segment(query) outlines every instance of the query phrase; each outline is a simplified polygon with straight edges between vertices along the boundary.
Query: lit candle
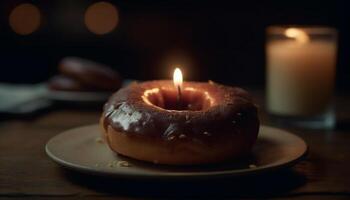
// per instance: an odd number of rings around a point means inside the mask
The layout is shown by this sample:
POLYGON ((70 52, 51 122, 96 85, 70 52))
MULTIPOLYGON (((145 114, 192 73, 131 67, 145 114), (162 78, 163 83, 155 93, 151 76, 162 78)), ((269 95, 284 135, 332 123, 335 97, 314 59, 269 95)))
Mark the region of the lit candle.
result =
POLYGON ((332 29, 322 28, 283 28, 273 27, 267 31, 270 37, 266 47, 267 63, 267 106, 269 111, 273 114, 289 116, 312 116, 324 113, 329 108, 333 90, 336 60, 336 31, 332 29))
POLYGON ((177 91, 177 100, 178 106, 180 109, 181 100, 181 96, 182 96, 181 92, 182 88, 183 78, 181 70, 178 68, 177 67, 174 71, 173 75, 173 79, 174 85, 177 89, 178 93, 177 91))

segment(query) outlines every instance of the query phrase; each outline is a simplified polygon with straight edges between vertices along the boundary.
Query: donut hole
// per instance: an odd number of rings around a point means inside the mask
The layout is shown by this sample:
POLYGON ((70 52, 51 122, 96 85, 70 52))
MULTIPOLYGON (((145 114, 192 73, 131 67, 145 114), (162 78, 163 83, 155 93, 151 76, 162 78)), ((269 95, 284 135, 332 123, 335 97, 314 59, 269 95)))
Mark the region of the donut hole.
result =
POLYGON ((151 104, 157 107, 167 110, 180 110, 201 111, 206 110, 211 107, 213 103, 213 99, 208 92, 204 91, 197 90, 193 88, 186 88, 182 90, 180 100, 178 97, 178 91, 174 89, 163 89, 155 88, 150 90, 146 90, 143 97, 146 103, 151 104))

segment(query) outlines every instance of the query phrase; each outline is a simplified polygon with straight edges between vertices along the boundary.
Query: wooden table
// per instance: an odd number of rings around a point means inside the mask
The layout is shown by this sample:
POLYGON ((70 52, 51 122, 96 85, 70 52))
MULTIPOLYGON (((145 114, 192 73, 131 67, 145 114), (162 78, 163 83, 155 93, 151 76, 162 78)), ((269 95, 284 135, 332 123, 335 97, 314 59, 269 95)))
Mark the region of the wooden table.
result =
MULTIPOLYGON (((141 197, 145 198, 166 197, 203 197, 214 199, 221 197, 269 197, 305 199, 350 199, 350 103, 350 94, 336 97, 338 121, 338 129, 331 131, 309 130, 287 128, 303 138, 308 143, 310 150, 306 159, 290 169, 259 175, 236 178, 201 181, 202 182, 191 181, 181 182, 133 181, 122 179, 113 179, 94 177, 80 174, 63 169, 48 158, 44 151, 45 143, 52 137, 67 129, 88 124, 97 123, 100 113, 98 106, 96 110, 77 108, 57 108, 32 118, 4 120, 0 123, 0 198, 17 199, 31 198, 40 199, 75 199, 80 196, 89 199, 105 199, 119 197, 130 199, 141 197)), ((262 91, 255 93, 259 102, 263 105, 262 91)), ((261 114, 264 123, 268 123, 264 110, 261 114)))

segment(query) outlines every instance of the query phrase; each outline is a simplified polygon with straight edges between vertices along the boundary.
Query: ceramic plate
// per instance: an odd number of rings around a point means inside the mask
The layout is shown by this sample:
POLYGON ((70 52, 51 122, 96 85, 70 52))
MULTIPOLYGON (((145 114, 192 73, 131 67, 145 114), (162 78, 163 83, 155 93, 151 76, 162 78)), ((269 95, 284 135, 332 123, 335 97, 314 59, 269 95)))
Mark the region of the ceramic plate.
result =
POLYGON ((131 159, 118 155, 111 151, 104 141, 100 137, 100 130, 98 125, 91 125, 68 130, 52 138, 46 145, 46 152, 50 158, 59 164, 65 167, 87 173, 98 175, 105 175, 118 177, 139 178, 190 178, 230 176, 237 176, 255 173, 259 173, 291 166, 301 159, 306 154, 307 148, 306 143, 299 137, 293 134, 283 130, 265 126, 261 127, 257 142, 253 150, 252 155, 243 160, 235 161, 213 165, 187 166, 177 166, 157 165, 131 159))

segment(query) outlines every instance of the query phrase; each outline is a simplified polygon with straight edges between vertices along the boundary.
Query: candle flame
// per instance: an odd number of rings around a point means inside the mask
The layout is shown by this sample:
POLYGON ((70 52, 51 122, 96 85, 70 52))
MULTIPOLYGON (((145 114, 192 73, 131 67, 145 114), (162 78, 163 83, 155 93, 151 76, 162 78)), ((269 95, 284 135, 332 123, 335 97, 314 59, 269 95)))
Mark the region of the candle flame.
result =
POLYGON ((309 42, 310 39, 307 33, 304 31, 300 29, 296 28, 288 28, 287 30, 286 28, 285 34, 287 37, 295 39, 296 41, 303 44, 309 42))
POLYGON ((177 67, 174 71, 173 78, 173 80, 175 87, 180 87, 180 88, 182 87, 183 79, 182 73, 180 69, 178 68, 177 67))

